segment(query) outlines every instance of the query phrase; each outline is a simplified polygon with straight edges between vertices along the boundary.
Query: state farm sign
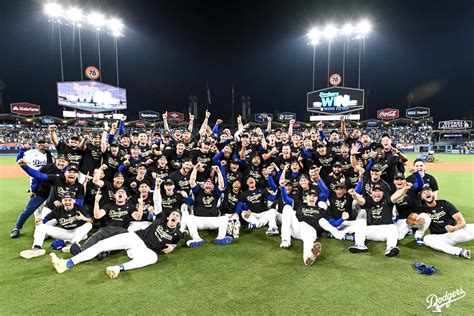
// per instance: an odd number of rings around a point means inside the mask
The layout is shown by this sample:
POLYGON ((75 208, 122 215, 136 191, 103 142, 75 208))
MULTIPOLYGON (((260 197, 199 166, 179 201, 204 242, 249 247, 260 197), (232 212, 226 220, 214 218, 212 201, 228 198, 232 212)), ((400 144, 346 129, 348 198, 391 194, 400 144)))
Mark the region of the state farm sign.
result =
POLYGON ((386 108, 377 111, 377 118, 383 120, 388 120, 395 119, 399 118, 399 110, 397 109, 390 108, 386 108))
POLYGON ((11 103, 10 105, 11 113, 27 116, 37 115, 41 114, 40 107, 40 105, 33 104, 25 102, 20 102, 22 103, 11 103))
POLYGON ((168 112, 167 117, 168 121, 173 122, 180 122, 184 121, 184 114, 179 112, 168 112))

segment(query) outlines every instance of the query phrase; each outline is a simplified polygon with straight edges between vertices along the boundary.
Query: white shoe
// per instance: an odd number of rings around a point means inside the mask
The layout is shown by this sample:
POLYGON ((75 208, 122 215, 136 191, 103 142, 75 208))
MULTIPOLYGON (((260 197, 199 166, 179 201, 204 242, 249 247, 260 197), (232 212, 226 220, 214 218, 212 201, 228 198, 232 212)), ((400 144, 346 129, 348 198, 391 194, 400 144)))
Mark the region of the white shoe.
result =
POLYGON ((66 253, 70 253, 71 244, 69 243, 61 249, 62 251, 62 252, 66 253))
POLYGON ((240 221, 236 220, 238 221, 234 222, 233 227, 232 233, 232 237, 235 239, 239 238, 240 234, 240 229, 241 225, 240 221))
POLYGON ((278 228, 276 227, 271 227, 273 228, 269 228, 266 232, 266 235, 271 236, 278 235, 279 233, 278 228))
POLYGON ((120 267, 118 266, 108 266, 106 269, 106 274, 112 279, 117 278, 120 272, 120 267))
POLYGON ((233 228, 234 225, 233 224, 232 220, 229 220, 227 226, 226 231, 226 235, 228 236, 232 236, 233 228))
POLYGON ((280 248, 289 248, 291 245, 290 241, 285 240, 281 240, 283 241, 280 243, 280 248))
POLYGON ((306 257, 305 264, 307 266, 311 266, 319 256, 321 252, 321 245, 319 242, 315 242, 311 250, 312 254, 313 255, 307 258, 306 257))
POLYGON ((46 250, 41 248, 33 248, 35 249, 31 249, 25 250, 20 252, 20 256, 26 259, 29 259, 41 256, 45 254, 46 252, 46 250))
POLYGON ((67 269, 68 271, 67 265, 67 261, 58 257, 55 253, 50 253, 49 256, 50 262, 54 265, 52 266, 56 269, 57 273, 64 273, 67 269))

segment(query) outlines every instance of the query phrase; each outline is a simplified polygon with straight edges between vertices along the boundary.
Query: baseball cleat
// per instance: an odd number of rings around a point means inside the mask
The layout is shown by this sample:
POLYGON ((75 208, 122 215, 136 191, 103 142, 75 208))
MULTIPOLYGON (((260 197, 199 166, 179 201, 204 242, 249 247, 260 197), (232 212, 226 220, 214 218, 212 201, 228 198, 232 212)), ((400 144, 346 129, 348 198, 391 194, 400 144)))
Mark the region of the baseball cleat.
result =
POLYGON ((70 249, 72 245, 73 244, 67 243, 66 246, 65 245, 62 249, 61 248, 62 252, 66 253, 70 253, 70 249))
POLYGON ((256 224, 249 223, 248 225, 248 229, 252 230, 250 229, 256 229, 257 228, 256 224))
POLYGON ((349 241, 355 241, 355 237, 354 234, 348 233, 347 232, 344 236, 344 240, 349 241))
POLYGON ((120 272, 120 267, 118 266, 108 266, 106 269, 106 274, 112 279, 117 278, 120 272))
POLYGON ((111 254, 110 251, 103 251, 101 252, 96 256, 97 260, 101 261, 102 260, 109 256, 111 254))
POLYGON ((282 240, 282 242, 280 244, 280 248, 289 248, 291 245, 290 241, 286 240, 282 240))
POLYGON ((186 244, 189 248, 193 248, 201 246, 205 243, 205 241, 201 239, 199 240, 188 240, 186 243, 186 244))
POLYGON ((347 249, 352 253, 363 253, 368 252, 368 248, 364 245, 354 245, 352 246, 351 246, 347 249))
POLYGON ((416 245, 416 246, 420 246, 419 247, 425 246, 425 242, 424 242, 423 238, 417 238, 415 239, 416 245))
POLYGON ((18 238, 20 233, 20 230, 16 228, 12 230, 10 236, 10 238, 18 238))
POLYGON ((238 221, 235 221, 233 225, 232 236, 234 239, 239 238, 240 234, 240 229, 241 225, 240 221, 236 220, 238 221))
POLYGON ((305 265, 307 265, 308 266, 313 264, 316 259, 317 259, 321 252, 321 244, 318 242, 316 242, 313 246, 311 250, 312 252, 312 256, 308 257, 305 261, 305 265))
POLYGON ((46 250, 41 248, 35 248, 26 250, 20 252, 20 256, 26 259, 29 259, 41 256, 45 254, 46 252, 46 250))
POLYGON ((266 232, 266 235, 271 236, 278 235, 279 233, 278 228, 276 227, 271 227, 273 228, 269 228, 266 232))
POLYGON ((467 259, 471 259, 471 250, 469 249, 465 249, 463 248, 460 253, 459 256, 467 259))
POLYGON ((335 238, 333 234, 329 232, 327 235, 328 238, 333 239, 335 238))
POLYGON ((410 236, 414 235, 414 233, 413 229, 410 228, 407 233, 408 236, 410 236))
POLYGON ((214 244, 221 245, 227 245, 232 243, 233 239, 231 236, 227 236, 221 239, 215 239, 214 242, 213 240, 214 244))
POLYGON ((57 239, 51 243, 51 249, 54 250, 60 250, 66 245, 64 240, 61 239, 57 239))
POLYGON ((231 236, 233 231, 233 222, 230 220, 229 220, 227 225, 226 234, 226 235, 231 236))
POLYGON ((74 243, 70 246, 70 250, 69 248, 71 255, 73 255, 74 256, 80 253, 81 251, 82 253, 82 249, 80 245, 76 243, 74 243))
POLYGON ((57 272, 58 273, 64 273, 67 269, 68 271, 67 265, 67 261, 58 257, 55 253, 50 253, 49 256, 50 261, 57 272))
POLYGON ((385 252, 385 256, 392 257, 397 256, 399 253, 400 252, 398 247, 392 247, 386 250, 388 251, 385 252))

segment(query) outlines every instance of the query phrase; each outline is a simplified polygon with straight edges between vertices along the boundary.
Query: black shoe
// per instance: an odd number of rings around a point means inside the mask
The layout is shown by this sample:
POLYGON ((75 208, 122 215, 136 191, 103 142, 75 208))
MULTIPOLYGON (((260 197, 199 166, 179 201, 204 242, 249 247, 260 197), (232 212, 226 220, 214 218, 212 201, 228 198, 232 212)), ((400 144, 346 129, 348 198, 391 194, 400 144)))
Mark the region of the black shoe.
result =
POLYGON ((70 247, 70 251, 71 255, 76 256, 78 254, 82 252, 82 248, 77 243, 73 243, 70 247))
POLYGON ((14 229, 13 229, 10 235, 10 238, 18 238, 20 233, 20 230, 16 228, 14 229))
POLYGON ((100 252, 97 256, 96 258, 100 261, 104 259, 105 258, 110 255, 110 251, 102 251, 104 252, 100 252))
POLYGON ((386 251, 385 255, 389 257, 393 257, 398 255, 399 253, 400 252, 398 247, 394 247, 390 248, 390 249, 386 251))

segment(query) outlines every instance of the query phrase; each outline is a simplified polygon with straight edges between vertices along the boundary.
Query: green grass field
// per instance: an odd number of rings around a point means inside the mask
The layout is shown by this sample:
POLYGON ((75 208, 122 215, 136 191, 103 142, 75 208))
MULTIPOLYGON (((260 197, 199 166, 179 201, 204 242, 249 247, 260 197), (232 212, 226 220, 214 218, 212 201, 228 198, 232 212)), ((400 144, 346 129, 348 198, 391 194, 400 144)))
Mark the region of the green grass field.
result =
MULTIPOLYGON (((211 242, 216 232, 202 233, 208 242, 200 248, 190 249, 180 245, 174 253, 160 256, 157 265, 122 273, 116 280, 110 280, 105 273, 106 266, 124 262, 127 258, 124 252, 112 256, 101 262, 95 260, 75 267, 62 275, 57 275, 46 256, 28 260, 19 257, 20 251, 31 247, 34 225, 31 219, 26 224, 20 239, 10 240, 9 234, 28 197, 26 193, 28 182, 26 178, 0 179, 0 278, 2 293, 0 297, 0 314, 149 314, 281 314, 432 314, 427 308, 426 297, 431 294, 441 296, 462 287, 467 296, 443 309, 443 313, 457 315, 472 315, 474 310, 474 266, 472 261, 438 252, 426 247, 417 248, 413 238, 409 237, 398 244, 402 252, 398 257, 388 258, 383 255, 385 243, 368 242, 369 254, 350 254, 346 249, 352 242, 322 239, 323 253, 312 267, 304 266, 302 258, 302 243, 294 240, 289 250, 279 249, 280 237, 266 237, 264 229, 253 231, 242 230, 241 238, 228 246, 216 246, 211 242), (418 261, 437 266, 438 272, 431 276, 418 275, 410 266, 418 261)), ((474 173, 462 172, 428 172, 437 178, 441 188, 439 197, 453 202, 463 213, 468 223, 474 223, 474 173)), ((436 155, 442 161, 474 161, 474 156, 436 155)), ((14 157, 0 157, 0 165, 14 163, 14 157)), ((474 250, 474 241, 463 245, 474 250)), ((50 241, 46 240, 44 248, 49 248, 50 241)), ((59 252, 62 257, 69 256, 59 252)))

